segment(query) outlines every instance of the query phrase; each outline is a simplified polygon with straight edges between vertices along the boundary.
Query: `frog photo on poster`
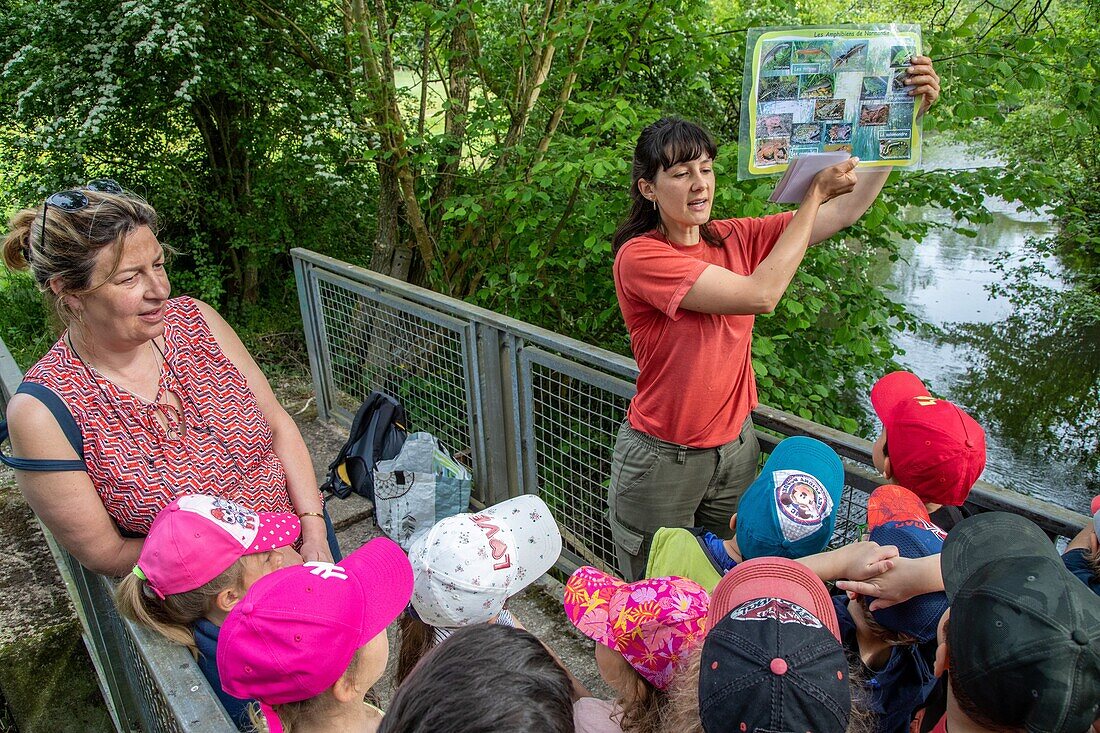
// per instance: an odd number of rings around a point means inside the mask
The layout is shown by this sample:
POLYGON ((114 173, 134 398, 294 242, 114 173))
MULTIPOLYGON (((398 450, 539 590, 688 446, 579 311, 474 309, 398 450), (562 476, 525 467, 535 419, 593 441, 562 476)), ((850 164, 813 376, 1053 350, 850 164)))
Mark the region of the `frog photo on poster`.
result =
POLYGON ((860 159, 859 167, 915 167, 920 163, 921 129, 916 106, 904 83, 910 58, 923 53, 919 25, 873 24, 749 29, 747 41, 739 154, 739 178, 782 174, 793 159, 806 153, 847 152, 860 159))

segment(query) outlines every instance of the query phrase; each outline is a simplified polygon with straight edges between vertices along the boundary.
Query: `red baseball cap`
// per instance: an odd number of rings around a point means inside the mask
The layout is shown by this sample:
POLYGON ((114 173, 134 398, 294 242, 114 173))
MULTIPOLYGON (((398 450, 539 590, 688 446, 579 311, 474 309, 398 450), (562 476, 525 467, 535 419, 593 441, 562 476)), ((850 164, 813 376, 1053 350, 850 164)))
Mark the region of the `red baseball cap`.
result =
POLYGON ((921 380, 912 373, 899 371, 886 375, 876 382, 871 391, 871 402, 885 429, 889 458, 894 479, 927 502, 956 506, 964 503, 973 485, 984 470, 986 459, 986 444, 984 431, 978 423, 963 410, 949 401, 932 397, 921 380))
POLYGON ((796 561, 778 557, 760 557, 741 562, 723 577, 713 591, 707 617, 707 628, 712 628, 734 609, 749 601, 760 599, 777 599, 795 604, 811 614, 840 641, 840 631, 835 609, 828 591, 820 579, 804 565, 796 561))

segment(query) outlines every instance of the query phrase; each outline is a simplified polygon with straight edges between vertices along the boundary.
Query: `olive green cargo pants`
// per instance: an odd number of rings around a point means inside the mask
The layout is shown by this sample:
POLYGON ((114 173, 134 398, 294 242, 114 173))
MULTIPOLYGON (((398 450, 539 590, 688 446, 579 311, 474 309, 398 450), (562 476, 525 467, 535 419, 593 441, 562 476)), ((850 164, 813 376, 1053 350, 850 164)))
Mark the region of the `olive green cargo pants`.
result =
POLYGON ((618 433, 613 455, 608 499, 610 524, 621 573, 628 581, 640 578, 644 572, 653 534, 661 527, 703 527, 724 539, 731 536, 730 519, 737 510, 740 497, 757 475, 760 449, 750 417, 735 440, 715 448, 695 449, 668 443, 634 429, 625 420, 618 433))

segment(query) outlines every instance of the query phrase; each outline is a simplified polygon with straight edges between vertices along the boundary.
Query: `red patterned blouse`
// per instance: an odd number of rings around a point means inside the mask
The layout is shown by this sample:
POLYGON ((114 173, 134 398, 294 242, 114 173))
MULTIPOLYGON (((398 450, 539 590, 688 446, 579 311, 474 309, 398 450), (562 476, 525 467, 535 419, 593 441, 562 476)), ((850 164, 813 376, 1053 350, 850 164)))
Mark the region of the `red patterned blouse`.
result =
POLYGON ((222 351, 192 298, 182 297, 166 303, 163 359, 159 388, 161 394, 169 390, 179 396, 186 430, 178 437, 166 431, 156 416, 158 407, 117 386, 83 363, 62 338, 25 374, 25 381, 37 382, 56 392, 69 408, 83 435, 83 457, 93 484, 110 516, 127 533, 145 535, 158 511, 178 495, 205 494, 228 498, 256 511, 292 512, 284 467, 274 451, 271 429, 243 375, 222 351))

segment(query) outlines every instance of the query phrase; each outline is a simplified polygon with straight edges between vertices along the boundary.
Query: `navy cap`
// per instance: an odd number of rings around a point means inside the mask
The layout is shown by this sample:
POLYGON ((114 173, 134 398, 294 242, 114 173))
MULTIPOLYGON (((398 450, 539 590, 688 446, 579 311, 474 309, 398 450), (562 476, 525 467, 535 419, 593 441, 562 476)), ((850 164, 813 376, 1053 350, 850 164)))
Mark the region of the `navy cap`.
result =
POLYGON ((828 628, 805 609, 790 601, 777 598, 763 598, 745 602, 708 631, 702 650, 699 684, 700 719, 706 733, 753 732, 844 733, 848 725, 851 703, 847 661, 840 643, 828 628))
POLYGON ((739 564, 719 582, 712 596, 708 617, 711 625, 703 644, 698 687, 700 720, 706 733, 741 732, 844 733, 848 724, 851 706, 847 661, 841 645, 835 608, 822 581, 803 565, 784 558, 756 558, 739 564))
MULTIPOLYGON (((943 591, 918 595, 904 602, 871 612, 875 621, 888 630, 903 633, 913 637, 920 642, 926 642, 935 638, 939 621, 948 606, 947 596, 943 591)), ((870 540, 881 545, 895 545, 901 557, 910 558, 921 558, 939 554, 942 550, 945 533, 935 525, 918 518, 885 522, 870 532, 870 540)))

